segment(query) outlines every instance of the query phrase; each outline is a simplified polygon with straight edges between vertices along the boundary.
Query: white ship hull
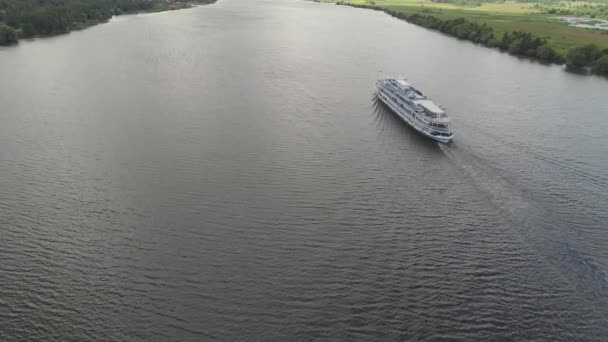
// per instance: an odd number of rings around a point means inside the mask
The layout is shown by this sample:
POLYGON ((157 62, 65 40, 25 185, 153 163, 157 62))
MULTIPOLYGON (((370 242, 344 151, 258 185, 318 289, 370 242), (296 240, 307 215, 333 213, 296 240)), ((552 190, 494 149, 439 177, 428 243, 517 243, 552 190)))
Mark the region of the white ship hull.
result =
POLYGON ((378 99, 391 109, 392 112, 403 121, 418 132, 427 137, 442 143, 447 143, 452 140, 454 136, 453 132, 445 130, 440 131, 429 126, 428 122, 424 122, 416 117, 413 111, 406 108, 407 104, 399 102, 396 97, 387 90, 382 88, 380 83, 376 94, 378 99))

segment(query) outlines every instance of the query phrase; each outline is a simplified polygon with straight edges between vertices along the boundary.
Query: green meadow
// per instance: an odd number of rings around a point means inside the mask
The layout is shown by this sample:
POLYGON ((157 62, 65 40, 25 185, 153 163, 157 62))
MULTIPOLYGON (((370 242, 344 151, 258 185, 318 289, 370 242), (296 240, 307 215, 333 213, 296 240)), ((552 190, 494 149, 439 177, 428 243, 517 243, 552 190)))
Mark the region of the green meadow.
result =
MULTIPOLYGON (((598 12, 598 18, 604 18, 608 13, 603 13, 595 10, 595 8, 608 8, 608 4, 604 3, 566 2, 537 3, 508 1, 502 2, 473 2, 461 1, 448 3, 444 2, 434 2, 426 0, 345 0, 346 4, 374 6, 409 15, 417 13, 422 15, 429 15, 444 20, 463 18, 473 22, 484 23, 493 28, 495 33, 499 37, 507 32, 521 31, 530 33, 535 36, 545 38, 550 45, 560 54, 564 54, 571 48, 588 44, 594 44, 601 48, 608 48, 608 30, 595 30, 568 26, 566 23, 558 21, 554 17, 566 14, 577 14, 585 8, 588 12, 581 12, 584 14, 598 12), (546 13, 553 8, 555 13, 546 13)), ((333 1, 323 0, 323 2, 335 2, 333 1)))

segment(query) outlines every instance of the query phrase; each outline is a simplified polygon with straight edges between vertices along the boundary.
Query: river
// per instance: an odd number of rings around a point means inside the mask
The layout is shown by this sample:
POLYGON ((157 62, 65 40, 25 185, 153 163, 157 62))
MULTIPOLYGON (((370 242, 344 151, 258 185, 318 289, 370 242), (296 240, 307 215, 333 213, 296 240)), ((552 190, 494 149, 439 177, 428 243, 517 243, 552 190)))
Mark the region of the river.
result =
POLYGON ((605 341, 608 337, 608 80, 593 76, 582 76, 441 35, 374 11, 295 0, 223 0, 215 4, 181 11, 116 17, 112 22, 62 36, 21 41, 17 46, 0 48, 0 341, 110 341, 337 341, 468 340, 605 341), (450 111, 457 131, 453 142, 444 146, 420 137, 373 100, 374 80, 395 75, 406 77, 450 111))

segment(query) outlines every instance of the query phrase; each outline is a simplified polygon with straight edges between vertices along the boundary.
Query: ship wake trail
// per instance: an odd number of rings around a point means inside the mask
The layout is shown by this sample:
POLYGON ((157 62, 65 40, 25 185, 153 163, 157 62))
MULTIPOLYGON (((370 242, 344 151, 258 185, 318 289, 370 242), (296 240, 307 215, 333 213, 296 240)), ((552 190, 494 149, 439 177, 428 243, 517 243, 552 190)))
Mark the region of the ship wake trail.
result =
POLYGON ((505 214, 515 232, 528 245, 529 249, 541 257, 545 263, 560 274, 562 279, 576 288, 585 288, 590 295, 590 305, 594 305, 598 311, 608 306, 608 273, 603 265, 595 258, 576 246, 569 236, 555 227, 553 208, 547 208, 545 203, 538 203, 525 185, 525 181, 510 175, 504 175, 505 171, 494 166, 490 162, 478 157, 456 142, 450 145, 438 144, 439 148, 451 162, 463 171, 463 172, 498 211, 505 214))
POLYGON ((506 178, 498 177, 498 170, 472 154, 470 154, 460 148, 458 144, 447 145, 443 144, 438 144, 439 147, 448 158, 456 165, 463 170, 466 175, 473 180, 475 186, 499 209, 507 213, 511 216, 518 217, 525 220, 530 210, 530 202, 525 199, 523 191, 518 189, 515 184, 509 182, 506 178))
POLYGON ((597 192, 605 195, 608 191, 608 177, 595 174, 581 168, 579 164, 563 159, 548 156, 544 153, 524 144, 510 141, 500 136, 491 133, 475 125, 459 119, 457 125, 463 125, 473 130, 478 134, 481 134, 503 145, 516 150, 521 153, 524 153, 533 158, 546 164, 551 167, 557 168, 563 174, 574 177, 578 180, 590 184, 589 191, 597 192))
MULTIPOLYGON (((496 143, 512 162, 528 165, 523 169, 513 168, 508 161, 495 161, 503 166, 499 174, 505 175, 504 169, 510 169, 515 170, 508 175, 520 189, 524 189, 527 196, 537 207, 536 212, 543 213, 542 221, 547 226, 545 234, 553 236, 555 241, 574 241, 579 240, 588 241, 582 244, 595 244, 597 249, 603 249, 608 240, 602 232, 605 228, 601 225, 608 218, 605 214, 605 206, 608 201, 608 177, 604 171, 580 162, 575 159, 566 159, 559 153, 544 150, 540 147, 511 140, 504 136, 499 136, 487 130, 459 119, 459 123, 473 130, 475 134, 490 138, 485 139, 486 143, 496 143)), ((478 136, 476 140, 485 140, 478 136)))

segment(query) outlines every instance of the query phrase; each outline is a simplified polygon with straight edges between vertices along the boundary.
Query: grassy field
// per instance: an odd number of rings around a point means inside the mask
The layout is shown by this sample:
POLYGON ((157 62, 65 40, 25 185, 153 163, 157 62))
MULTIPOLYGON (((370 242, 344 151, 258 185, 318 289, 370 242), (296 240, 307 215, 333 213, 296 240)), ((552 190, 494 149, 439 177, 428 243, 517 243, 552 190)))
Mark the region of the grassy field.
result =
MULTIPOLYGON (((508 32, 517 31, 529 32, 536 36, 547 38, 551 46, 560 53, 564 53, 569 49, 576 46, 592 43, 602 48, 608 48, 608 31, 593 30, 571 27, 552 18, 558 14, 543 14, 539 8, 533 4, 507 1, 500 3, 482 3, 478 6, 461 4, 432 2, 428 0, 348 0, 345 2, 360 5, 371 5, 390 9, 398 12, 410 14, 417 13, 435 16, 441 19, 448 19, 463 18, 491 26, 498 35, 508 32)), ((325 2, 336 2, 328 0, 321 0, 325 2)), ((571 5, 579 6, 581 2, 571 5)), ((569 7, 569 3, 564 3, 569 7)))

